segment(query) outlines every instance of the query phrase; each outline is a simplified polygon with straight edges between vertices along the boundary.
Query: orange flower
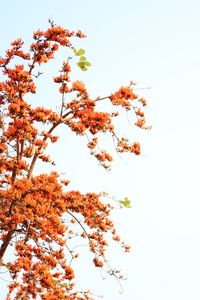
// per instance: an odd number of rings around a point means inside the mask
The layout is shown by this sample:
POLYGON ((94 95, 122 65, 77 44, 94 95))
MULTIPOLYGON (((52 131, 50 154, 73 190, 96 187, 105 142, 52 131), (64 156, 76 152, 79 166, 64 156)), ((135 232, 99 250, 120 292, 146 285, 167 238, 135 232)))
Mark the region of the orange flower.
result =
POLYGON ((86 90, 84 83, 80 81, 74 81, 72 84, 72 90, 81 92, 85 92, 86 90))

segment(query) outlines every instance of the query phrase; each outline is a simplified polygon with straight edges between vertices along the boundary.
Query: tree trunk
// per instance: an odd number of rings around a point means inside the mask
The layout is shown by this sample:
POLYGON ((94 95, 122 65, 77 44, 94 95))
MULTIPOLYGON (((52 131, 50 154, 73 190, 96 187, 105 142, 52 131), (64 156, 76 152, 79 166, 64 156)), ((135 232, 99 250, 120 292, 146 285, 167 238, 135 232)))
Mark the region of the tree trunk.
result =
POLYGON ((2 259, 7 248, 12 238, 14 231, 14 229, 10 230, 7 234, 7 235, 0 248, 0 264, 2 261, 2 259))

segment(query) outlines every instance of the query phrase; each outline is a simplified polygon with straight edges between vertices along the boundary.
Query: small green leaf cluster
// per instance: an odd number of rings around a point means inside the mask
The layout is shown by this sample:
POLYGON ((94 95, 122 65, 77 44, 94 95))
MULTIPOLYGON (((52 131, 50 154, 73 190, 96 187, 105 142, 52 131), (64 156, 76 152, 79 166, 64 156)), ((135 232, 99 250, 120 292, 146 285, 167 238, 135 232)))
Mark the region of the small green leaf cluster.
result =
POLYGON ((124 197, 124 200, 120 200, 119 203, 121 203, 124 207, 129 208, 131 208, 130 203, 131 205, 131 202, 128 197, 124 197))
POLYGON ((77 55, 79 58, 79 62, 77 64, 79 68, 83 71, 87 71, 88 69, 87 67, 91 66, 91 63, 87 61, 86 57, 84 56, 85 52, 85 50, 81 48, 78 50, 77 51, 74 47, 73 50, 73 51, 76 57, 77 55))
MULTIPOLYGON (((69 284, 65 282, 60 285, 63 287, 68 287, 69 285, 69 284)), ((54 280, 55 285, 56 284, 60 284, 60 281, 58 280, 54 280)))

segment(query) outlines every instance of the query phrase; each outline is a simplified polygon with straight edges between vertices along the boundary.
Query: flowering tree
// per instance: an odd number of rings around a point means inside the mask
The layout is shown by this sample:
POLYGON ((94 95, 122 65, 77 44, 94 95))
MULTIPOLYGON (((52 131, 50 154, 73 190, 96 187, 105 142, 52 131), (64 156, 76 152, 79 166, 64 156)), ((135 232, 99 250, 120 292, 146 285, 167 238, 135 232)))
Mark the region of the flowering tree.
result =
POLYGON ((68 238, 73 236, 73 226, 78 225, 79 229, 76 234, 87 241, 90 249, 94 265, 98 268, 106 268, 109 273, 117 277, 114 270, 110 270, 105 255, 105 251, 108 245, 105 237, 110 233, 113 239, 120 243, 125 251, 129 251, 129 247, 121 241, 109 216, 112 206, 107 202, 102 200, 103 194, 90 193, 84 194, 78 191, 74 191, 65 186, 69 185, 69 180, 62 180, 57 172, 46 174, 34 175, 34 170, 39 160, 52 163, 51 158, 45 154, 49 143, 54 143, 59 139, 54 134, 54 130, 64 124, 78 136, 87 136, 89 151, 105 169, 109 169, 113 157, 105 150, 98 150, 99 134, 104 133, 112 136, 116 151, 140 154, 140 144, 136 142, 131 142, 123 136, 118 136, 113 124, 113 119, 116 119, 122 110, 132 113, 136 126, 146 130, 144 112, 140 109, 147 104, 144 98, 139 98, 134 91, 134 82, 126 87, 122 87, 106 97, 91 98, 84 83, 70 80, 71 64, 72 58, 79 58, 78 65, 84 72, 91 65, 85 58, 83 49, 76 50, 71 43, 71 37, 85 38, 85 36, 80 30, 73 32, 56 25, 51 20, 49 28, 45 31, 37 30, 33 36, 33 41, 28 52, 22 51, 23 41, 18 39, 11 43, 11 47, 0 60, 0 66, 5 80, 0 83, 0 190, 0 269, 6 268, 10 274, 12 281, 9 285, 7 299, 30 299, 40 297, 40 299, 92 299, 88 292, 77 292, 74 288, 74 271, 70 262, 78 256, 71 250, 68 243, 68 238), (36 81, 42 75, 39 68, 53 59, 55 53, 61 47, 69 49, 71 56, 64 62, 57 77, 53 77, 54 83, 58 85, 60 98, 60 112, 48 109, 42 106, 34 107, 27 99, 27 94, 36 94, 36 81), (98 111, 98 103, 106 101, 114 108, 112 113, 98 111), (8 261, 3 254, 13 248, 15 252, 13 260, 8 261))

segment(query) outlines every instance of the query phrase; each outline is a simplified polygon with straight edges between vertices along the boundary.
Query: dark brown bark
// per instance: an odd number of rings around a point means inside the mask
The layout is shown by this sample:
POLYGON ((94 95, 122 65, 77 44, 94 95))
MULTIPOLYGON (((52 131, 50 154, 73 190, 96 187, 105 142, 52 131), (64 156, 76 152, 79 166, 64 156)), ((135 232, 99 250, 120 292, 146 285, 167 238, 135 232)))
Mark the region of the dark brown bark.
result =
POLYGON ((7 234, 7 235, 0 248, 0 264, 2 260, 2 259, 9 244, 12 238, 14 231, 14 229, 10 230, 7 234))

